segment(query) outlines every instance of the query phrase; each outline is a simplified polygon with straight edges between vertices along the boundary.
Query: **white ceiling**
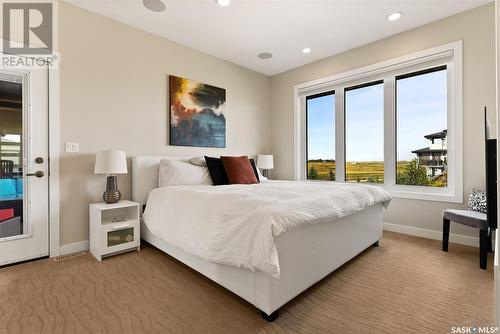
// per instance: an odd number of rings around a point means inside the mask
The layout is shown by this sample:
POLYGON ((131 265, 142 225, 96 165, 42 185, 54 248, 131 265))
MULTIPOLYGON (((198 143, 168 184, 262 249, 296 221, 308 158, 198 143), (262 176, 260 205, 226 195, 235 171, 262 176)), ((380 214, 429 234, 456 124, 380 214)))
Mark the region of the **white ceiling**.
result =
POLYGON ((141 0, 66 0, 67 2, 125 23, 192 48, 221 58, 266 75, 274 75, 288 70, 389 36, 490 2, 491 0, 303 0, 233 0, 229 7, 220 7, 212 0, 165 0, 168 10, 160 13, 152 12, 144 8, 141 0), (399 21, 389 22, 386 16, 397 11, 402 12, 403 16, 399 21), (259 52, 269 52, 273 54, 273 59, 263 60, 256 57, 259 52), (304 54, 300 51, 306 47, 312 48, 312 53, 304 54))

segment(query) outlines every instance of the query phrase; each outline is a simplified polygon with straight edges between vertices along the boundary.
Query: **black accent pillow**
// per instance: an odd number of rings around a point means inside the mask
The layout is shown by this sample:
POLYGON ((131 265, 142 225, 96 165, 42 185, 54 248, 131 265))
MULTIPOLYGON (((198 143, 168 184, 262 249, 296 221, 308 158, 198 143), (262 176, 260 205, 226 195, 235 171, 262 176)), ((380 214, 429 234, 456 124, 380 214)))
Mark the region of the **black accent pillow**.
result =
POLYGON ((253 158, 249 158, 249 160, 251 164, 253 170, 255 174, 257 180, 260 184, 260 180, 258 170, 257 170, 255 162, 253 158))
POLYGON ((220 158, 217 158, 205 156, 205 162, 206 160, 208 170, 211 177, 214 185, 227 185, 229 184, 229 180, 226 173, 222 162, 220 158))
MULTIPOLYGON (((208 169, 214 185, 230 185, 229 180, 223 164, 221 159, 219 158, 205 156, 205 160, 207 164, 208 169)), ((254 159, 250 158, 250 162, 258 182, 260 183, 259 174, 256 167, 254 159)))

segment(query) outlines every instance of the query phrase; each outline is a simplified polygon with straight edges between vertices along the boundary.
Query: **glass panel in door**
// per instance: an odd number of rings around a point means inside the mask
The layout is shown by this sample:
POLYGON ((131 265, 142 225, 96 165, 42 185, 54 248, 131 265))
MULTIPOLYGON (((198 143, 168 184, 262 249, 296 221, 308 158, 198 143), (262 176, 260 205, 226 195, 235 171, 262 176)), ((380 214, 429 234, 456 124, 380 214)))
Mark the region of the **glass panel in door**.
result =
POLYGON ((23 214, 24 183, 23 177, 23 88, 22 77, 11 76, 0 80, 0 238, 14 237, 25 233, 23 214))

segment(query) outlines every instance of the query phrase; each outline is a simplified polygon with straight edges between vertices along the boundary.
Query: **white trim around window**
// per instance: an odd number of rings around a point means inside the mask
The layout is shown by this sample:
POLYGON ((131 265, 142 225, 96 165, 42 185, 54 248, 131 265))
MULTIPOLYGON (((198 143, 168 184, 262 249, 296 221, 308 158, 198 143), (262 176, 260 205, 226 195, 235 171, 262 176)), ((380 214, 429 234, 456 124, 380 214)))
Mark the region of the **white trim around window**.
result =
POLYGON ((336 182, 343 182, 345 177, 345 143, 344 88, 383 79, 384 85, 384 187, 395 197, 415 199, 459 203, 463 203, 463 170, 462 125, 462 41, 457 41, 418 52, 320 79, 296 85, 294 89, 294 175, 296 180, 306 180, 306 96, 329 91, 335 91, 336 121, 336 140, 335 144, 336 158, 336 182), (447 145, 448 165, 448 175, 447 186, 442 188, 434 187, 396 185, 396 117, 395 94, 395 76, 441 65, 446 65, 447 69, 448 95, 448 111, 447 115, 448 131, 447 145))

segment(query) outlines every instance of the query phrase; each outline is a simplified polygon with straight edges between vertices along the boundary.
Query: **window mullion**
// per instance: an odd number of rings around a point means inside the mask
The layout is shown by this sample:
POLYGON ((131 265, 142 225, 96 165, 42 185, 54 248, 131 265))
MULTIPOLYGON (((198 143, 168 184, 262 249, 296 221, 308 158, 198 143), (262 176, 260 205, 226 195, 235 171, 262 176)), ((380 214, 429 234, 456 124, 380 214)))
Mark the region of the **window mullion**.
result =
POLYGON ((396 177, 396 118, 395 77, 386 77, 384 80, 384 182, 385 186, 392 187, 395 185, 396 177))
POLYGON ((300 106, 301 110, 306 111, 299 115, 300 119, 299 121, 302 126, 300 128, 300 136, 301 140, 298 149, 299 158, 298 173, 296 173, 296 180, 303 180, 307 179, 307 171, 306 173, 307 165, 307 147, 308 143, 307 138, 307 103, 305 97, 301 97, 299 101, 300 106))
POLYGON ((456 137, 456 133, 462 133, 461 126, 461 121, 459 121, 460 126, 457 126, 457 122, 455 120, 456 115, 452 110, 462 110, 453 104, 457 101, 461 101, 455 98, 454 67, 454 63, 450 61, 447 65, 447 121, 448 127, 447 140, 447 150, 448 182, 447 186, 453 192, 462 194, 463 190, 461 185, 463 184, 462 180, 456 180, 456 168, 462 168, 462 162, 455 158, 463 155, 459 154, 455 154, 462 150, 458 148, 460 139, 456 137), (455 189, 456 186, 460 189, 455 189))
POLYGON ((341 88, 336 88, 335 106, 336 114, 336 129, 335 144, 336 170, 336 182, 345 182, 345 120, 344 97, 344 87, 341 88))

